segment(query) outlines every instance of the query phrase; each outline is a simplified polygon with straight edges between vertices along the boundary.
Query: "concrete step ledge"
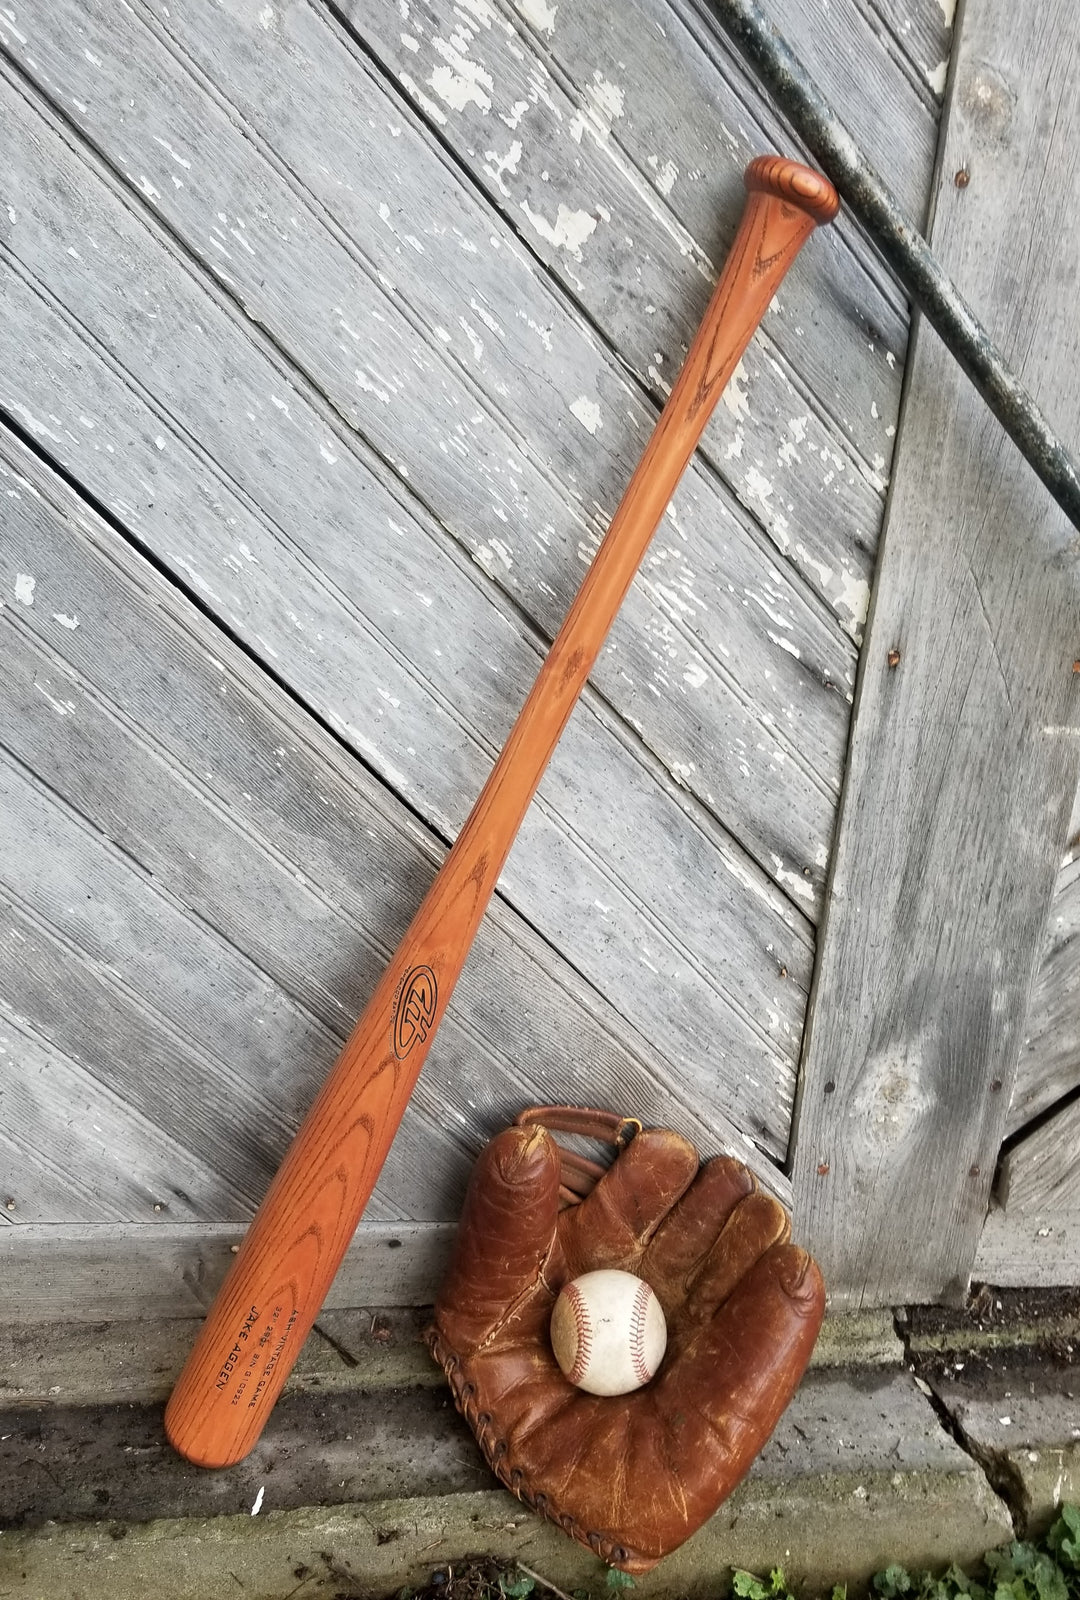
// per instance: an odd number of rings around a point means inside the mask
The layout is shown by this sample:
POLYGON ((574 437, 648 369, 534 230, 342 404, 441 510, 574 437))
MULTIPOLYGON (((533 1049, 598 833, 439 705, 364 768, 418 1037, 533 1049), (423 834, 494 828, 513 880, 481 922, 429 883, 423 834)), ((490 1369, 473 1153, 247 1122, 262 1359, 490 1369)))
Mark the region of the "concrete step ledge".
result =
MULTIPOLYGON (((302 1508, 265 1515, 160 1520, 142 1525, 77 1523, 0 1535, 0 1592, 9 1600, 147 1600, 219 1600, 232 1593, 256 1600, 381 1600, 428 1581, 434 1568, 482 1554, 519 1562, 568 1593, 585 1588, 597 1600, 607 1594, 604 1565, 499 1490, 326 1508, 302 1508)), ((637 1580, 633 1593, 645 1600, 685 1600, 724 1593, 733 1567, 765 1572, 779 1562, 791 1579, 817 1591, 846 1580, 857 1594, 872 1574, 899 1553, 912 1566, 974 1561, 987 1549, 1008 1539, 1013 1531, 1001 1504, 978 1473, 963 1471, 842 1474, 776 1482, 760 1476, 742 1485, 710 1523, 648 1576, 637 1580)))
MULTIPOLYGON (((0 1530, 0 1595, 14 1600, 224 1600, 384 1600, 428 1581, 433 1570, 474 1556, 521 1563, 564 1592, 609 1597, 603 1565, 495 1486, 420 1340, 423 1311, 328 1312, 310 1341, 258 1448, 236 1468, 208 1474, 180 1460, 163 1439, 160 1409, 198 1324, 190 1321, 0 1332, 0 1530)), ((1056 1310, 1047 1344, 1048 1311, 1037 1319, 1041 1337, 979 1343, 979 1328, 921 1327, 929 1312, 908 1319, 902 1346, 888 1313, 828 1320, 812 1368, 746 1480, 700 1533, 634 1587, 643 1600, 723 1595, 735 1566, 763 1573, 778 1565, 810 1595, 846 1581, 855 1600, 876 1570, 897 1559, 912 1569, 975 1564, 985 1551, 1023 1532, 1041 1533, 1062 1501, 1080 1497, 1080 1326, 1056 1310)))
MULTIPOLYGON (((410 1493, 386 1499, 384 1487, 406 1472, 398 1433, 355 1430, 347 1488, 342 1488, 346 1410, 321 1439, 316 1422, 326 1414, 326 1395, 311 1396, 312 1417, 289 1423, 303 1447, 280 1453, 275 1469, 263 1479, 250 1463, 228 1473, 205 1474, 156 1448, 149 1430, 126 1487, 107 1476, 122 1517, 110 1522, 54 1521, 0 1534, 0 1593, 9 1598, 215 1600, 234 1593, 252 1600, 383 1599, 427 1580, 434 1567, 478 1554, 522 1562, 564 1591, 606 1595, 603 1565, 490 1483, 468 1435, 453 1411, 425 1406, 415 1389, 356 1398, 384 1422, 395 1404, 416 1409, 406 1431, 409 1453, 430 1465, 408 1467, 410 1493), (227 1509, 230 1515, 147 1516, 130 1497, 142 1482, 148 1508, 227 1509), (441 1480, 442 1494, 424 1492, 433 1478, 441 1480), (306 1493, 319 1507, 297 1500, 306 1493)), ((777 1565, 812 1591, 846 1580, 856 1593, 887 1561, 899 1559, 914 1567, 972 1561, 1013 1534, 1010 1516, 979 1465, 951 1438, 909 1373, 877 1369, 856 1373, 824 1369, 810 1373, 747 1479, 701 1532, 635 1586, 635 1594, 680 1600, 724 1592, 733 1566, 764 1572, 777 1565)), ((64 1462, 72 1460, 70 1507, 93 1494, 87 1458, 71 1452, 63 1435, 50 1442, 48 1415, 39 1414, 11 1465, 17 1475, 35 1471, 35 1456, 59 1482, 50 1502, 62 1517, 64 1462)), ((124 1453, 118 1437, 97 1462, 103 1472, 124 1453)), ((152 1431, 157 1413, 145 1415, 138 1426, 152 1431)), ((131 1427, 124 1407, 116 1425, 131 1427)))

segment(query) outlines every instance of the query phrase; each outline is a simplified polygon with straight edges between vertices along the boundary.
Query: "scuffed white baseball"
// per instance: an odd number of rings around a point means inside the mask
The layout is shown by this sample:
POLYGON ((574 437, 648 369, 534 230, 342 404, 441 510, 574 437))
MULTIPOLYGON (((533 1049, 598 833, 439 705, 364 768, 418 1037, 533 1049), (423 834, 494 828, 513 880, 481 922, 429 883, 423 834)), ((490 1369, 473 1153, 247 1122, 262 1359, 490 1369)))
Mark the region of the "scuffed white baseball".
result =
POLYGON ((666 1320, 653 1289, 643 1280, 625 1271, 602 1269, 582 1275, 565 1286, 557 1298, 550 1322, 551 1343, 558 1364, 571 1383, 595 1395, 622 1395, 641 1387, 654 1376, 663 1358, 667 1340, 666 1320))

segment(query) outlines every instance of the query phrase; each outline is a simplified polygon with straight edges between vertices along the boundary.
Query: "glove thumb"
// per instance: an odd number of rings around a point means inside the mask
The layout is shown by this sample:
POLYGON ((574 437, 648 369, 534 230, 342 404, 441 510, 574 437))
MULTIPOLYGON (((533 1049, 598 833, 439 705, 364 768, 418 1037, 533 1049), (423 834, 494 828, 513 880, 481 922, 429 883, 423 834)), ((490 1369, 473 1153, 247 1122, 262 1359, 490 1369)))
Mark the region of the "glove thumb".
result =
POLYGON ((544 1127, 512 1127, 499 1134, 480 1155, 471 1177, 450 1268, 436 1300, 435 1319, 439 1331, 460 1356, 470 1354, 492 1338, 512 1318, 517 1334, 525 1331, 520 1320, 540 1308, 546 1316, 553 1298, 542 1274, 556 1241, 559 1204, 560 1159, 555 1141, 544 1127))

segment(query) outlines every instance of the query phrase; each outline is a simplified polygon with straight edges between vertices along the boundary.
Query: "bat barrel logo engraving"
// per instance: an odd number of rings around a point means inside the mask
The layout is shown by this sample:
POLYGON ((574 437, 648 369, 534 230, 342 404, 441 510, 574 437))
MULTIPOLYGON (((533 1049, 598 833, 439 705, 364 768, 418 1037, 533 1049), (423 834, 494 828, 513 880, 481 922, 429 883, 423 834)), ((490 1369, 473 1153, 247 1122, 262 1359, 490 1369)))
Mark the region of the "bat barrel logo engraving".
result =
POLYGON ((412 969, 405 979, 395 1016, 393 1042, 397 1060, 404 1061, 416 1045, 424 1043, 433 1026, 437 1008, 438 988, 435 976, 430 966, 422 965, 412 969))

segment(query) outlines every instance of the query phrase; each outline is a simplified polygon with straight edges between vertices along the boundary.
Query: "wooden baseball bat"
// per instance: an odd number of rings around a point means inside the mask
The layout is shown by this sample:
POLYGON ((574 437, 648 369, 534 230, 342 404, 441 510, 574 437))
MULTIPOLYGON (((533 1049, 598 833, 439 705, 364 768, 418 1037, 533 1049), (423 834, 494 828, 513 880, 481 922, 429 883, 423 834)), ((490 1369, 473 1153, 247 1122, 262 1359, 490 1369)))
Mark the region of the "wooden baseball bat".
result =
POLYGON ((177 1452, 204 1467, 226 1466, 240 1460, 255 1443, 316 1317, 373 1189, 431 1043, 525 812, 666 506, 723 389, 792 261, 815 224, 830 221, 840 204, 832 184, 812 170, 778 157, 761 157, 746 169, 748 199, 734 245, 681 372, 590 569, 478 800, 288 1152, 217 1295, 165 1411, 166 1432, 177 1452))

